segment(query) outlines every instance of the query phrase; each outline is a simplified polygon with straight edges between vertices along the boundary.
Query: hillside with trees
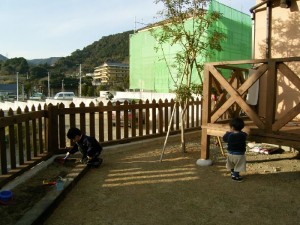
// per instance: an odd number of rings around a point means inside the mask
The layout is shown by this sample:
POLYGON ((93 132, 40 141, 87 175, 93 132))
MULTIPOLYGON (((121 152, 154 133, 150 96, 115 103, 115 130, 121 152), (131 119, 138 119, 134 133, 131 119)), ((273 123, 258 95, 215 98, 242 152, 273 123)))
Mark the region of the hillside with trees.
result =
POLYGON ((8 59, 4 56, 0 54, 0 61, 4 61, 8 59))
POLYGON ((37 59, 27 60, 28 64, 33 66, 36 65, 44 64, 53 65, 62 57, 49 57, 51 58, 41 59, 37 59))
MULTIPOLYGON (((95 67, 99 66, 103 63, 108 61, 112 62, 129 63, 129 35, 133 33, 133 31, 129 31, 125 32, 102 37, 101 39, 87 46, 81 50, 78 49, 69 56, 60 58, 54 57, 48 58, 56 61, 54 65, 48 61, 42 60, 35 60, 34 63, 28 61, 23 57, 8 59, 4 58, 3 62, 0 59, 0 83, 16 83, 16 73, 18 72, 21 82, 23 82, 25 88, 25 92, 30 96, 32 92, 38 91, 42 91, 47 95, 48 74, 51 76, 50 83, 51 88, 58 89, 62 88, 63 84, 65 89, 77 90, 79 82, 79 64, 81 64, 81 68, 82 74, 93 73, 95 67)), ((91 88, 91 78, 84 77, 82 81, 87 87, 83 87, 83 90, 91 88)), ((93 94, 93 90, 86 90, 87 93, 93 94)))

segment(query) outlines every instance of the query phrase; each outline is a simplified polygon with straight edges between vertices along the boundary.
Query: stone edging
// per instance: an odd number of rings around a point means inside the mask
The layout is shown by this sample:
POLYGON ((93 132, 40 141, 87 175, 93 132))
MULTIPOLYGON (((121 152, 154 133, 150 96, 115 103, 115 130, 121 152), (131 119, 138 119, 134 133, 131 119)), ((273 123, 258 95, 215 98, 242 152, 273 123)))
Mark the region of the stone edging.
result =
POLYGON ((90 167, 87 166, 83 164, 79 164, 73 168, 67 176, 63 179, 64 183, 64 189, 60 191, 53 189, 28 211, 23 215, 23 217, 14 225, 35 224, 42 224, 47 218, 59 203, 66 196, 67 192, 71 190, 72 188, 81 177, 87 172, 90 167))

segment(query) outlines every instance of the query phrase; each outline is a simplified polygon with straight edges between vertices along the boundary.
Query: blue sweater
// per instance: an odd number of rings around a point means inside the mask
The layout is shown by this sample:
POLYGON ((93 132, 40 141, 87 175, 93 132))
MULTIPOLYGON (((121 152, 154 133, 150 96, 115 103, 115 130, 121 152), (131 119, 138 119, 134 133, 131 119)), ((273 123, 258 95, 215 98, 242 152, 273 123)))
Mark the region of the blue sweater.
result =
POLYGON ((241 131, 240 131, 236 133, 232 132, 226 132, 224 136, 223 137, 223 141, 227 142, 228 144, 228 151, 230 154, 237 155, 244 155, 246 150, 246 143, 247 135, 245 132, 241 131))

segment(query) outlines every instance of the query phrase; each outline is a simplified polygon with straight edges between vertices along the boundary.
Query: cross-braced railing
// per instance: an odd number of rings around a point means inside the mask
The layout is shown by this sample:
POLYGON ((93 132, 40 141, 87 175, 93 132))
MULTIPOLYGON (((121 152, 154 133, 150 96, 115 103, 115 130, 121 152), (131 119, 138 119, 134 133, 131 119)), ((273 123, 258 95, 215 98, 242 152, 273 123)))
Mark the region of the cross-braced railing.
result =
MULTIPOLYGON (((225 119, 241 116, 245 117, 246 125, 245 129, 249 134, 249 138, 260 140, 264 139, 275 144, 279 142, 296 147, 300 145, 296 139, 300 133, 287 136, 282 128, 297 117, 300 113, 300 101, 299 97, 300 83, 299 72, 300 57, 295 57, 291 58, 268 59, 213 63, 209 63, 205 65, 204 76, 203 99, 202 126, 201 159, 209 159, 209 152, 210 136, 222 136, 229 128, 225 119), (250 88, 258 81, 259 83, 258 96, 258 101, 256 105, 249 105, 246 98, 250 88), (280 103, 279 96, 286 91, 287 83, 289 84, 289 89, 293 89, 292 95, 296 97, 293 103, 284 105, 284 99, 280 103), (223 74, 229 71, 228 70, 232 71, 230 76, 227 80, 223 74), (211 98, 212 94, 217 94, 218 97, 215 103, 211 98), (284 110, 280 110, 279 104, 283 104, 284 110), (248 75, 251 69, 251 76, 248 75), (279 136, 280 141, 276 140, 279 136)), ((285 96, 288 98, 293 96, 285 96)))

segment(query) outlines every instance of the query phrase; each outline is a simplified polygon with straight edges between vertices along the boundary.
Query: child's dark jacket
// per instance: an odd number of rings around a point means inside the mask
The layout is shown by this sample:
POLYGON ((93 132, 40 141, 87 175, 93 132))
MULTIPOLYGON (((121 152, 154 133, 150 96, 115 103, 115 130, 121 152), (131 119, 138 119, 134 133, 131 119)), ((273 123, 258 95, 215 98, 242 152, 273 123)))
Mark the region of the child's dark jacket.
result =
POLYGON ((95 154, 100 154, 102 150, 102 147, 98 141, 93 137, 91 137, 86 135, 82 135, 81 139, 79 140, 69 152, 71 154, 73 154, 79 150, 83 155, 91 157, 95 156, 95 154))
POLYGON ((241 131, 236 133, 232 132, 225 132, 227 133, 223 136, 223 140, 228 143, 228 151, 230 154, 237 155, 244 155, 246 150, 246 143, 247 135, 245 132, 241 131))

